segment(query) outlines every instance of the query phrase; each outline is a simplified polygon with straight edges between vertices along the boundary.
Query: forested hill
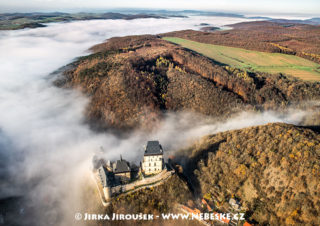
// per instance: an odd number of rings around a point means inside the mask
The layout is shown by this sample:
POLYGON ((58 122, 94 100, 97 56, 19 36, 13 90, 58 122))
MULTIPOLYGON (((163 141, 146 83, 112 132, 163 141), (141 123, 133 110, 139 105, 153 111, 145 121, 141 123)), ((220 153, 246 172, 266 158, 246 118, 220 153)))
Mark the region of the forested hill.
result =
POLYGON ((253 73, 222 65, 196 53, 192 52, 154 36, 146 35, 144 36, 131 36, 119 38, 112 38, 106 42, 93 47, 93 54, 80 58, 72 64, 70 69, 65 72, 63 77, 55 82, 58 86, 79 88, 90 97, 90 103, 87 109, 87 116, 91 123, 101 128, 119 128, 123 129, 150 126, 162 116, 163 112, 184 110, 197 112, 205 115, 229 117, 238 110, 271 109, 276 109, 295 102, 320 99, 320 83, 303 81, 279 74, 253 73))
POLYGON ((286 124, 277 123, 214 134, 204 137, 192 146, 176 155, 186 159, 185 174, 192 178, 193 183, 197 186, 198 192, 206 197, 217 197, 222 208, 232 196, 239 199, 244 208, 247 208, 246 218, 261 225, 319 225, 320 203, 320 134, 311 130, 286 124))

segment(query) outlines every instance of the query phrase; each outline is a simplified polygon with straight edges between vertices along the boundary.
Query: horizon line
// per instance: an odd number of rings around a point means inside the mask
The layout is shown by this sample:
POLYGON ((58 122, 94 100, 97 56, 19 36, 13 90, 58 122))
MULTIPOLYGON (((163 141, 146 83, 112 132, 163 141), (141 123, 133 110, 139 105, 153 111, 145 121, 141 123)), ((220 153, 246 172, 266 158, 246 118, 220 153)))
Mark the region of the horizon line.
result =
POLYGON ((13 13, 97 13, 99 10, 101 14, 103 10, 104 11, 108 12, 117 11, 130 10, 151 11, 155 11, 180 12, 189 11, 202 12, 219 13, 223 13, 227 14, 227 13, 240 15, 245 16, 244 14, 261 15, 265 16, 268 15, 286 15, 307 16, 311 15, 320 17, 315 13, 307 13, 309 12, 304 13, 298 12, 300 13, 290 12, 256 12, 239 10, 239 11, 220 9, 199 9, 177 8, 148 8, 130 7, 102 8, 91 8, 87 7, 85 8, 76 8, 54 9, 38 9, 22 10, 16 9, 18 10, 3 10, 5 11, 0 10, 0 14, 13 13))

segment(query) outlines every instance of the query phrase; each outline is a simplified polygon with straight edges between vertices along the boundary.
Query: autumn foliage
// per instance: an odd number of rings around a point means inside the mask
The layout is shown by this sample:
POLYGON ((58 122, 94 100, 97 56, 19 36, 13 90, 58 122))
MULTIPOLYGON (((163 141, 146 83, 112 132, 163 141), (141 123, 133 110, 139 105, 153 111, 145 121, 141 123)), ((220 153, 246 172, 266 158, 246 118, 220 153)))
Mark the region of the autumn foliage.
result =
POLYGON ((108 128, 127 129, 138 127, 153 127, 154 123, 158 121, 166 111, 191 111, 216 117, 228 117, 239 110, 252 109, 274 109, 285 106, 297 101, 318 99, 320 95, 320 83, 303 81, 280 74, 253 73, 217 63, 205 57, 160 39, 156 36, 146 35, 144 36, 131 36, 119 38, 112 38, 105 43, 92 47, 94 53, 88 56, 82 57, 70 65, 69 69, 64 73, 64 77, 56 82, 59 86, 70 87, 77 87, 90 97, 90 103, 86 112, 91 125, 104 129, 108 128))

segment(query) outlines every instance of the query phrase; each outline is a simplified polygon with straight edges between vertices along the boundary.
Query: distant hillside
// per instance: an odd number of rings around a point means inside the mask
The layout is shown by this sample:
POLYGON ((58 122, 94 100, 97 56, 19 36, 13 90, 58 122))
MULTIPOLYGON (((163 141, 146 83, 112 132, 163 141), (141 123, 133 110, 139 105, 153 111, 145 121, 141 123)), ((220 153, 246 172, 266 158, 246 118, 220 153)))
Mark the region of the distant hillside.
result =
POLYGON ((267 21, 245 22, 231 25, 234 29, 230 30, 209 32, 203 32, 190 30, 184 31, 171 32, 163 35, 165 37, 178 37, 204 43, 237 47, 246 49, 276 53, 282 53, 295 55, 320 63, 320 26, 316 26, 298 23, 291 23, 287 21, 279 21, 275 22, 267 21))
POLYGON ((65 22, 81 20, 107 19, 122 19, 129 20, 141 18, 165 18, 159 15, 143 14, 126 14, 109 12, 105 13, 77 13, 71 14, 67 13, 55 12, 53 13, 8 13, 0 14, 0 30, 15 30, 19 29, 28 28, 44 27, 43 23, 60 22, 65 22))
POLYGON ((107 42, 93 47, 94 54, 80 58, 70 66, 72 68, 65 72, 63 77, 55 82, 58 86, 79 88, 90 97, 91 101, 87 110, 87 115, 90 122, 100 128, 133 128, 138 126, 151 127, 162 115, 166 110, 175 111, 188 110, 211 116, 227 118, 239 110, 268 109, 276 109, 294 102, 316 99, 320 98, 320 83, 306 82, 279 74, 272 75, 264 73, 251 73, 219 64, 205 57, 160 39, 155 36, 148 35, 144 36, 131 36, 111 39, 107 42))
POLYGON ((43 23, 60 22, 65 22, 81 20, 109 19, 122 19, 129 20, 143 18, 163 18, 176 17, 185 18, 189 16, 206 16, 225 17, 242 18, 246 18, 242 15, 230 13, 214 12, 201 11, 195 10, 183 10, 179 11, 163 10, 151 10, 129 9, 123 9, 121 10, 114 10, 111 12, 89 13, 89 12, 72 13, 56 12, 50 12, 46 13, 42 12, 24 13, 0 13, 0 30, 14 30, 26 28, 34 28, 44 26, 43 23))
POLYGON ((280 123, 276 123, 210 135, 203 138, 191 147, 176 154, 186 162, 185 172, 192 180, 199 193, 207 197, 216 196, 221 200, 220 206, 224 207, 227 201, 233 196, 241 200, 242 205, 247 209, 246 217, 251 221, 256 222, 260 225, 320 225, 320 135, 308 129, 280 123))
POLYGON ((320 25, 320 18, 312 18, 310 19, 300 20, 296 19, 298 20, 282 19, 270 19, 271 22, 273 22, 285 24, 285 23, 290 24, 305 24, 316 25, 320 25))

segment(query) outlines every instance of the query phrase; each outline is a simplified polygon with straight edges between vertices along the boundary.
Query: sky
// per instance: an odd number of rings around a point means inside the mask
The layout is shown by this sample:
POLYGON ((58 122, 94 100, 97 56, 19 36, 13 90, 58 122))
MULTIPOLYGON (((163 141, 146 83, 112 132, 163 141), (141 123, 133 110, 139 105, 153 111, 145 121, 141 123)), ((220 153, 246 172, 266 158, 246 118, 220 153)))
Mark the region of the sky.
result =
POLYGON ((236 12, 247 13, 263 13, 276 14, 280 13, 293 14, 305 14, 320 15, 320 0, 257 0, 196 0, 198 1, 190 0, 163 0, 159 1, 141 0, 73 0, 0 0, 0 12, 20 12, 43 11, 87 11, 100 9, 130 8, 161 9, 194 9, 216 11, 236 12))

